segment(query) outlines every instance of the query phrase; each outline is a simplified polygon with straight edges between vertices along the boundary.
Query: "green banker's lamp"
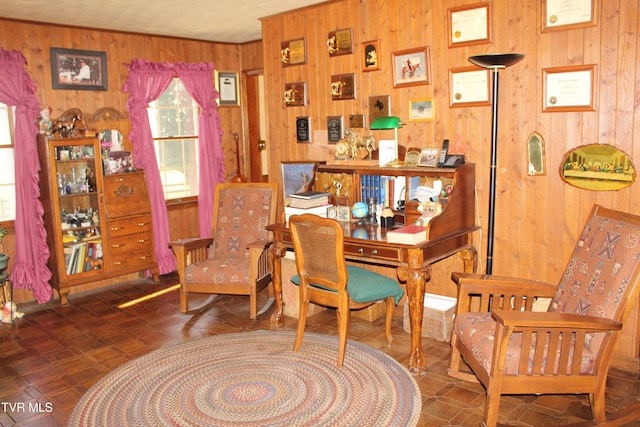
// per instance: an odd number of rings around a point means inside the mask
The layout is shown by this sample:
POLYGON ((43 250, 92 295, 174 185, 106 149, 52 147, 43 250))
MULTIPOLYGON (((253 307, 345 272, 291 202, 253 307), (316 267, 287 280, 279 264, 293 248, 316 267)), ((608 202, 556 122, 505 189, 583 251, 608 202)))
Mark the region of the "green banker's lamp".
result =
POLYGON ((385 167, 401 167, 406 166, 406 163, 398 159, 398 128, 402 128, 403 125, 399 117, 394 116, 385 116, 376 118, 370 125, 370 130, 387 130, 394 129, 395 149, 395 156, 394 160, 385 165, 385 167))

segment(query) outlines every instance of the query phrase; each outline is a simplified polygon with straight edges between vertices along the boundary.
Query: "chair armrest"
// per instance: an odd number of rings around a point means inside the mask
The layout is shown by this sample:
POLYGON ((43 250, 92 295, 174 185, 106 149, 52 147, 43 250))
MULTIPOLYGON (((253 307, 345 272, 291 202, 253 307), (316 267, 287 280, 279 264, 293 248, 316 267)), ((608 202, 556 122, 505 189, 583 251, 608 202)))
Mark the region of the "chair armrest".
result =
POLYGON ((252 249, 254 248, 259 249, 263 249, 261 250, 268 248, 273 242, 273 240, 269 240, 268 239, 264 240, 257 240, 250 243, 247 246, 248 249, 252 249))
POLYGON ((458 303, 455 315, 471 311, 485 311, 497 309, 510 309, 518 311, 522 309, 531 311, 536 298, 552 298, 557 290, 557 286, 544 282, 520 278, 493 275, 471 274, 454 272, 451 279, 458 285, 458 303))
POLYGON ((623 324, 610 319, 593 316, 566 313, 546 312, 535 312, 517 311, 497 309, 492 312, 492 316, 498 323, 515 329, 530 328, 537 328, 541 329, 558 328, 569 330, 610 331, 620 330, 623 324))
POLYGON ((185 249, 183 250, 189 251, 198 248, 212 246, 214 239, 212 238, 190 238, 186 239, 183 239, 175 241, 169 242, 169 246, 173 248, 180 247, 185 249))

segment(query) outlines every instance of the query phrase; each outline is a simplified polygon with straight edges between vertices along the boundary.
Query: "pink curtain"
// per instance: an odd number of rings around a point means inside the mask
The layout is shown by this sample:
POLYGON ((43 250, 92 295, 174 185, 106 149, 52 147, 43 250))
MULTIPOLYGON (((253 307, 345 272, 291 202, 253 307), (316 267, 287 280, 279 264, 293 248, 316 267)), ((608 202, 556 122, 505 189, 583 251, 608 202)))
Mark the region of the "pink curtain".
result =
POLYGON ((223 132, 220 125, 220 118, 215 100, 219 96, 214 87, 212 77, 213 63, 201 63, 199 64, 176 64, 177 75, 181 80, 189 93, 200 106, 199 125, 199 189, 198 196, 200 237, 210 237, 212 216, 214 187, 217 182, 223 182, 225 173, 224 166, 224 154, 222 149, 221 140, 223 132))
POLYGON ((165 274, 174 270, 177 264, 175 257, 168 246, 170 237, 167 211, 147 112, 148 103, 160 97, 174 76, 178 75, 191 95, 201 107, 199 126, 199 156, 200 166, 199 211, 200 221, 199 226, 201 237, 209 237, 210 233, 213 190, 215 183, 224 181, 224 157, 221 144, 220 120, 215 99, 219 96, 212 85, 213 64, 156 63, 138 59, 124 65, 130 70, 129 76, 123 87, 123 91, 130 93, 127 106, 131 122, 129 137, 134 147, 134 158, 137 167, 144 169, 150 194, 153 217, 155 248, 160 274, 165 274))
POLYGON ((16 250, 11 279, 16 288, 30 289, 39 303, 45 303, 51 299, 52 291, 49 281, 52 275, 46 264, 50 254, 46 241, 46 233, 43 223, 43 207, 39 200, 40 192, 38 187, 40 166, 37 150, 36 136, 38 132, 36 121, 39 111, 39 105, 36 95, 37 87, 25 70, 26 59, 19 51, 6 51, 0 47, 0 101, 7 105, 16 107, 15 122, 15 162, 16 208, 15 230, 16 234, 16 250))

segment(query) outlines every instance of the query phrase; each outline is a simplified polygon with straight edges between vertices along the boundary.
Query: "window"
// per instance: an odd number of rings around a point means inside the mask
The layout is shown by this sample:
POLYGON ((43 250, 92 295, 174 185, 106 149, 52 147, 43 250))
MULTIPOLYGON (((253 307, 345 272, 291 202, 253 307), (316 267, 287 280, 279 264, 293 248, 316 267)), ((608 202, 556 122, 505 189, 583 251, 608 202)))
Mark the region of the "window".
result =
POLYGON ((197 104, 186 90, 179 78, 175 78, 161 96, 149 106, 148 113, 160 175, 166 200, 194 197, 198 195, 198 122, 199 108, 197 104))
POLYGON ((14 126, 15 122, 14 115, 15 108, 0 103, 0 163, 2 166, 0 169, 0 222, 15 220, 16 212, 15 173, 15 162, 13 138, 14 138, 14 126))

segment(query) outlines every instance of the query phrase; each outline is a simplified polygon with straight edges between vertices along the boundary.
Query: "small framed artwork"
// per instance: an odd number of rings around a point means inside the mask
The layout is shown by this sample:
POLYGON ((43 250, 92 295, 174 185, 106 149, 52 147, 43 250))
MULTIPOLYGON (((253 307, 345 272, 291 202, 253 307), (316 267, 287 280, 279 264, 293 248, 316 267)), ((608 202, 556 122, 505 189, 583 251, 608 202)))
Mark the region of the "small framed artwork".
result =
POLYGON ((420 159, 418 166, 427 167, 436 167, 437 165, 439 148, 421 148, 420 159))
POLYGON ((51 61, 52 85, 53 89, 80 90, 107 91, 108 87, 106 53, 107 52, 57 48, 50 48, 51 61))
POLYGON ((306 87, 306 82, 298 82, 296 83, 285 83, 284 102, 287 107, 292 106, 305 106, 307 98, 306 87))
POLYGON ((391 115, 391 99, 390 95, 383 95, 379 96, 369 96, 369 123, 373 123, 374 120, 379 117, 387 117, 391 115))
POLYGON ((219 93, 219 106, 239 106, 239 94, 238 73, 232 72, 222 72, 214 71, 216 87, 219 93))
POLYGON ((281 168, 283 188, 284 206, 288 206, 289 196, 292 194, 313 190, 310 186, 314 175, 314 170, 318 162, 312 161, 283 161, 281 164, 281 168))
POLYGON ((353 53, 353 40, 352 31, 351 27, 346 29, 342 29, 329 32, 326 44, 328 51, 330 57, 333 57, 353 53))
POLYGON ((287 67, 292 66, 306 64, 306 56, 305 39, 303 38, 298 39, 287 41, 281 43, 281 49, 280 56, 283 67, 287 67))
POLYGON ((393 77, 393 82, 394 88, 407 86, 431 84, 431 78, 429 54, 429 47, 425 46, 419 48, 397 51, 392 53, 393 77))
POLYGON ((595 64, 583 65, 548 68, 543 69, 543 112, 595 111, 595 64))
POLYGON ((343 122, 343 116, 328 116, 327 120, 328 140, 329 144, 335 144, 343 138, 344 123, 343 122))
POLYGON ((380 44, 379 40, 373 40, 362 43, 362 71, 364 72, 380 70, 380 64, 379 60, 380 56, 380 44))
POLYGON ((424 98, 422 99, 414 99, 409 101, 409 121, 433 121, 435 117, 434 112, 434 102, 433 98, 424 98))
POLYGON ((489 70, 478 67, 463 67, 449 70, 450 94, 450 100, 449 105, 452 107, 457 107, 480 106, 491 105, 489 97, 490 89, 490 85, 489 70))
POLYGON ((596 25, 597 0, 542 0, 542 32, 558 31, 570 29, 587 27, 596 25))
POLYGON ((336 218, 338 221, 345 222, 349 222, 351 219, 351 210, 349 206, 336 206, 336 218))
POLYGON ((311 119, 308 115, 304 117, 296 117, 296 137, 298 143, 311 143, 311 119))
POLYGON ((492 42, 492 11, 490 2, 484 2, 468 5, 448 8, 449 48, 487 43, 492 42))
POLYGON ((355 72, 350 74, 331 75, 331 96, 332 100, 356 99, 355 76, 355 72))

